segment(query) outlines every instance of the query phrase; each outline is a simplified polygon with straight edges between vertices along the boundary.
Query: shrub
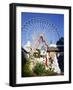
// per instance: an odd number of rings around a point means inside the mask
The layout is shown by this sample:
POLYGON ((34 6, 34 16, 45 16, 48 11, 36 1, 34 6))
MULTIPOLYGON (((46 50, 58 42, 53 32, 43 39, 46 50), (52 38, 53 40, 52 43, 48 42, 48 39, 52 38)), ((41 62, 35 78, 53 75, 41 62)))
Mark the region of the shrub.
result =
POLYGON ((50 69, 49 67, 46 71, 45 65, 42 63, 37 63, 35 67, 34 66, 34 70, 33 70, 36 75, 41 76, 50 76, 58 74, 54 72, 54 69, 50 69))
POLYGON ((32 72, 30 68, 30 65, 31 61, 30 63, 29 59, 23 67, 23 76, 27 77, 32 76, 32 72))
POLYGON ((33 71, 35 71, 33 72, 40 76, 45 75, 45 68, 44 64, 40 63, 37 63, 36 66, 35 66, 33 71))

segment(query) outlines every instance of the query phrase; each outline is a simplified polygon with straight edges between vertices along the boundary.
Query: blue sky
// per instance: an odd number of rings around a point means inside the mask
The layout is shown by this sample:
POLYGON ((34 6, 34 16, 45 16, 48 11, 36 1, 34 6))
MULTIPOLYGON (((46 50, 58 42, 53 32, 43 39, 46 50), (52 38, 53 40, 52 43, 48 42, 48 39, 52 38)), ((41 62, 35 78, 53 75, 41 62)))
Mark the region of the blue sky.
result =
POLYGON ((48 44, 52 43, 55 44, 57 40, 59 40, 60 37, 64 37, 64 15, 62 14, 53 14, 45 13, 47 14, 43 13, 32 13, 22 12, 21 15, 21 43, 23 47, 27 42, 28 41, 30 41, 32 45, 34 44, 36 40, 39 36, 39 35, 43 33, 44 37, 44 38, 48 44))

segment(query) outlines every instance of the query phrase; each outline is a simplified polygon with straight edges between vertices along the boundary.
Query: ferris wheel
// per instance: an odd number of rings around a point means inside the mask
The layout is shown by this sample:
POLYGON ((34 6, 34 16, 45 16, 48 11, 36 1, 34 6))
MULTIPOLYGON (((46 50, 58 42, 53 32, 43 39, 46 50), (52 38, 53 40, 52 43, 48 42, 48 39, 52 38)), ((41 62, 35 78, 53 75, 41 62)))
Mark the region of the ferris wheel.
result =
POLYGON ((46 35, 47 33, 49 39, 49 43, 53 43, 53 40, 56 38, 60 38, 61 36, 60 37, 58 26, 51 22, 51 21, 44 19, 46 18, 43 19, 40 17, 36 18, 34 18, 30 19, 23 23, 21 29, 22 27, 22 32, 23 34, 21 35, 24 35, 25 30, 27 33, 26 37, 29 38, 30 33, 28 31, 33 29, 33 35, 31 35, 32 39, 34 42, 33 41, 34 45, 33 47, 35 48, 35 49, 39 46, 40 42, 44 42, 47 48, 48 48, 48 44, 47 40, 48 42, 46 35), (40 29, 41 29, 41 30, 40 31, 40 29), (46 31, 46 34, 45 33, 46 31), (42 37, 42 35, 43 35, 43 36, 42 37))

